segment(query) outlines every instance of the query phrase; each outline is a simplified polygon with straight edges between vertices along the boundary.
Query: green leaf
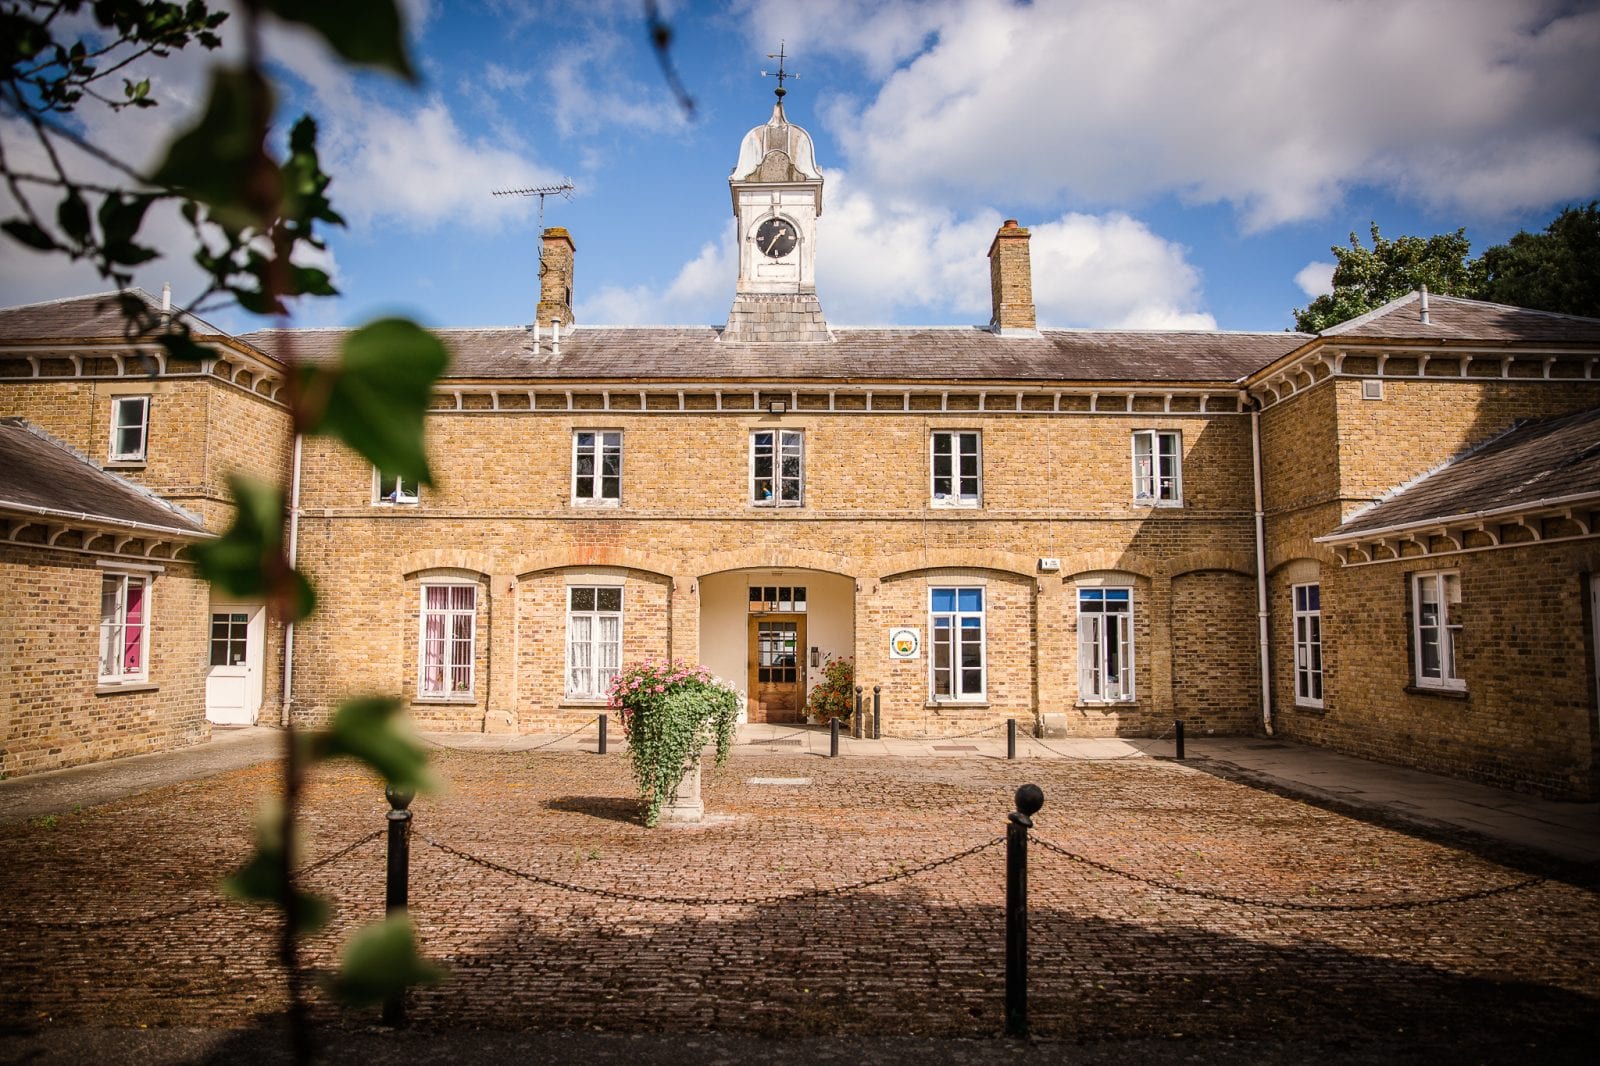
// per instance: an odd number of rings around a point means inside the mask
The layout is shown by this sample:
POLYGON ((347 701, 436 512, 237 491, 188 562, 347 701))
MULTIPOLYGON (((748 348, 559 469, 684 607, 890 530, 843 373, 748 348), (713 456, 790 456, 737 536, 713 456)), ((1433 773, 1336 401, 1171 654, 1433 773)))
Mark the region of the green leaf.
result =
POLYGON ((345 339, 338 368, 311 366, 302 368, 302 396, 326 398, 319 411, 311 410, 305 432, 338 438, 386 473, 424 484, 433 484, 423 442, 423 422, 431 400, 433 386, 448 362, 448 353, 437 337, 406 319, 382 319, 355 331, 345 339))
POLYGON ((311 613, 315 603, 314 592, 304 576, 290 567, 283 552, 283 499, 278 489, 234 475, 228 482, 237 507, 234 523, 220 538, 198 545, 196 553, 202 575, 227 594, 248 599, 265 597, 276 616, 286 621, 300 621, 311 613))
POLYGON ((128 241, 107 242, 103 249, 106 258, 109 262, 127 265, 138 265, 159 257, 159 252, 154 249, 128 241))
POLYGON ((331 983, 331 990, 339 999, 353 1006, 369 1006, 378 1004, 413 985, 434 984, 443 979, 444 971, 421 957, 416 946, 415 931, 408 914, 398 913, 364 927, 353 935, 346 950, 340 971, 331 983))
POLYGON ((80 245, 85 244, 91 235, 89 211, 87 205, 76 188, 70 188, 67 194, 58 206, 57 219, 62 231, 75 242, 80 245))
MULTIPOLYGON (((256 849, 243 865, 223 882, 223 891, 235 899, 281 905, 285 896, 283 873, 284 854, 281 831, 281 816, 275 808, 267 807, 258 818, 256 826, 256 849)), ((291 905, 291 920, 297 932, 313 932, 326 924, 331 911, 326 901, 315 895, 296 890, 291 905)))
POLYGON ((417 79, 406 49, 402 20, 394 0, 341 0, 332 4, 325 0, 264 0, 262 6, 284 20, 303 24, 317 31, 337 53, 353 63, 385 69, 414 83, 417 79))
POLYGON ((132 242, 142 224, 144 216, 153 201, 151 197, 135 195, 125 198, 115 192, 106 196, 97 213, 104 240, 109 245, 121 242, 132 242))
POLYGON ((43 251, 57 250, 58 245, 46 232, 36 225, 21 219, 10 219, 0 224, 0 228, 18 242, 35 249, 43 251))
POLYGON ((312 267, 294 266, 292 270, 291 290, 293 294, 306 295, 331 296, 339 294, 327 273, 319 268, 312 267))
POLYGON ((428 791, 434 786, 426 767, 427 754, 404 724, 400 701, 391 698, 368 697, 349 700, 340 706, 326 730, 315 735, 310 749, 316 758, 351 757, 367 764, 383 777, 390 786, 413 791, 428 791))
POLYGON ((243 71, 218 68, 213 72, 208 101, 199 121, 170 144, 166 157, 151 176, 151 182, 178 190, 209 207, 214 221, 241 228, 264 223, 276 214, 279 196, 279 179, 276 165, 266 156, 260 137, 274 104, 270 86, 261 77, 243 71))

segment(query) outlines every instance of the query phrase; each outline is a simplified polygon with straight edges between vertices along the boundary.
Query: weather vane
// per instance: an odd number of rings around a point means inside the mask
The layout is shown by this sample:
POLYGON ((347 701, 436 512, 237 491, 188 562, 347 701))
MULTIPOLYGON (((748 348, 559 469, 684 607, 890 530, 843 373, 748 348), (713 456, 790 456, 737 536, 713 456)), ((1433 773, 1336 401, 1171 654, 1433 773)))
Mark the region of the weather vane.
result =
POLYGON ((786 78, 798 79, 800 75, 796 73, 786 72, 784 68, 784 62, 786 58, 785 47, 785 41, 780 39, 780 52, 767 54, 767 58, 774 58, 779 60, 777 72, 760 71, 762 76, 772 76, 777 78, 778 86, 775 92, 780 101, 787 92, 783 87, 783 83, 786 78))

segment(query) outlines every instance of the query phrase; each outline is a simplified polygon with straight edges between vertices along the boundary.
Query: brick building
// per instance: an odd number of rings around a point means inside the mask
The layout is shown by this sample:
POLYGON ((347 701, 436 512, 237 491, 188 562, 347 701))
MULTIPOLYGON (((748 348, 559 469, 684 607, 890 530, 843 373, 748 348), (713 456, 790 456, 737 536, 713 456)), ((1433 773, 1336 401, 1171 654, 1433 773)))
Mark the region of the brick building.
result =
MULTIPOLYGON (((578 727, 599 710, 618 664, 650 656, 699 660, 746 692, 751 720, 796 721, 828 657, 853 657, 861 684, 881 687, 886 732, 951 736, 1015 719, 1048 735, 1159 735, 1178 717, 1195 733, 1276 733, 1364 755, 1570 797, 1598 795, 1593 593, 1597 461, 1585 444, 1600 421, 1600 322, 1417 294, 1321 334, 1037 329, 1026 230, 1009 219, 990 245, 993 320, 984 327, 858 329, 829 324, 813 284, 823 184, 806 131, 787 122, 780 105, 745 137, 729 184, 742 255, 726 326, 605 328, 572 321, 578 243, 565 230, 549 229, 535 326, 440 331, 453 357, 428 422, 435 485, 417 492, 322 438, 296 442, 280 395, 288 361, 335 359, 342 330, 264 330, 237 337, 191 322, 214 361, 168 365, 155 346, 127 341, 108 301, 96 296, 0 311, 0 414, 19 418, 220 531, 228 516, 223 477, 237 467, 293 486, 296 560, 320 588, 318 614, 280 634, 257 604, 168 605, 157 586, 152 626, 175 643, 173 690, 208 692, 175 732, 129 726, 108 700, 62 693, 52 725, 30 724, 6 702, 4 769, 40 769, 204 736, 207 720, 319 721, 350 692, 402 694, 422 728, 521 731, 578 727)), ((6 670, 25 680, 42 653, 24 611, 48 587, 36 521, 0 508, 26 580, 7 594, 6 670)), ((80 596, 69 606, 83 635, 104 624, 103 608, 80 596)))

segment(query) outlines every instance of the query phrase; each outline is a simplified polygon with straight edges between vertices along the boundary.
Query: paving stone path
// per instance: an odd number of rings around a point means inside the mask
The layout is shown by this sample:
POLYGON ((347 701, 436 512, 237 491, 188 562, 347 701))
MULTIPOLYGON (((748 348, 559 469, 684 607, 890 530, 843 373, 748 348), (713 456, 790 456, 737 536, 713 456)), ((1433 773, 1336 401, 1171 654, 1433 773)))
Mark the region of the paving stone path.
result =
MULTIPOLYGON (((450 967, 449 981, 412 997, 416 1028, 723 1032, 794 1037, 830 1034, 989 1036, 1001 1028, 1003 848, 997 844, 927 872, 836 895, 819 892, 907 870, 998 838, 1023 773, 1046 791, 1036 837, 1067 851, 1173 888, 1123 878, 1036 845, 1031 859, 1032 1017, 1037 1032, 1064 1041, 1227 1040, 1359 1045, 1578 1061, 1600 1024, 1600 897, 1588 886, 1555 878, 1488 898, 1401 910, 1310 911, 1222 902, 1214 894, 1317 906, 1437 899, 1525 881, 1527 871, 1161 761, 1038 762, 1022 767, 994 759, 827 759, 781 754, 742 756, 705 778, 706 824, 647 832, 636 820, 625 758, 586 753, 436 753, 445 791, 417 799, 411 899, 428 955, 450 967), (428 838, 505 867, 587 889, 567 891, 482 867, 428 844, 428 838), (615 898, 605 893, 697 898, 701 905, 615 898)), ((275 788, 275 766, 267 764, 0 831, 0 1026, 245 1027, 283 1008, 267 912, 219 898, 216 883, 246 855, 257 805, 275 788)), ((338 767, 319 774, 305 809, 308 857, 327 856, 381 827, 386 804, 364 772, 338 767)), ((310 874, 310 885, 336 901, 335 924, 310 942, 310 962, 325 967, 351 928, 382 913, 383 843, 375 840, 310 874)), ((327 1025, 370 1024, 321 1005, 327 1025)))

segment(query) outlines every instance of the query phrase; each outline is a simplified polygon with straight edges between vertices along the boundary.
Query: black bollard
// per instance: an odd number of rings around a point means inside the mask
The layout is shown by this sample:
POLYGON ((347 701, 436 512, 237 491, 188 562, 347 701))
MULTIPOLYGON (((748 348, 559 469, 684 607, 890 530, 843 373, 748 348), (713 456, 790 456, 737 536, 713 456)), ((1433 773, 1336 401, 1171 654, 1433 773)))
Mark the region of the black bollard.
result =
POLYGON ((839 754, 839 719, 836 717, 830 719, 830 758, 836 758, 839 754))
POLYGON ((1007 724, 1007 760, 1016 760, 1017 734, 1017 724, 1015 718, 1009 718, 1007 724))
POLYGON ((1044 796, 1041 787, 1025 783, 1015 793, 1016 811, 1008 815, 1006 839, 1006 941, 1005 1034, 1012 1037, 1028 1036, 1027 996, 1027 843, 1033 815, 1042 807, 1044 796))
POLYGON ((881 739, 881 685, 873 685, 873 732, 872 739, 877 740, 881 739))
POLYGON ((603 755, 607 753, 608 745, 608 714, 600 714, 598 717, 598 730, 597 753, 603 755))
POLYGON ((863 687, 858 684, 855 688, 854 717, 853 734, 856 739, 862 739, 864 735, 863 708, 863 687))
MULTIPOLYGON (((386 815, 388 827, 386 885, 386 917, 405 912, 408 904, 409 836, 412 814, 407 808, 414 797, 412 790, 386 788, 385 794, 391 808, 386 815)), ((382 1024, 396 1027, 404 1024, 406 1008, 403 988, 385 1000, 382 1007, 382 1024)))
POLYGON ((1181 720, 1175 720, 1174 725, 1175 749, 1175 756, 1177 760, 1183 760, 1185 755, 1184 722, 1181 720))

